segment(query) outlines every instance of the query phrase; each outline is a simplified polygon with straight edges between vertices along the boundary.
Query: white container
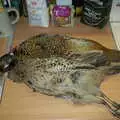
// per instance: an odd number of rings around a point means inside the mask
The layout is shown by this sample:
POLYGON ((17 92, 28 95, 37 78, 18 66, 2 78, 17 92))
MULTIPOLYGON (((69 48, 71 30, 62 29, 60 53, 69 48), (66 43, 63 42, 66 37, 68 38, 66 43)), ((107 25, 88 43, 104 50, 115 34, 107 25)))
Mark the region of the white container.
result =
POLYGON ((10 36, 12 33, 13 35, 13 26, 11 25, 13 25, 19 21, 19 12, 14 8, 9 8, 5 10, 4 9, 0 11, 0 31, 3 37, 10 36), (8 13, 11 13, 9 12, 14 12, 16 14, 16 18, 15 19, 11 21, 8 15, 8 13))

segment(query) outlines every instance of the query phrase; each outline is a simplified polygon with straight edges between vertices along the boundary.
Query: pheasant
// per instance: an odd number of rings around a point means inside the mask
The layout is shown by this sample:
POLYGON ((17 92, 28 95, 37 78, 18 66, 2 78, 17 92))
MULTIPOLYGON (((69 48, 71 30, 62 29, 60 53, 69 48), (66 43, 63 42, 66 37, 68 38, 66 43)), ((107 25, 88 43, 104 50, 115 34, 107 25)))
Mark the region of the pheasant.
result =
POLYGON ((120 51, 112 49, 109 49, 96 42, 95 41, 81 38, 76 38, 68 36, 56 35, 41 34, 30 38, 26 40, 19 45, 10 52, 0 57, 0 73, 1 75, 8 71, 8 77, 15 82, 19 83, 23 82, 35 91, 39 92, 43 94, 50 95, 57 97, 63 98, 71 101, 76 104, 83 103, 93 103, 104 104, 110 111, 116 117, 120 118, 120 104, 117 103, 108 98, 100 89, 100 86, 105 76, 120 73, 120 51))

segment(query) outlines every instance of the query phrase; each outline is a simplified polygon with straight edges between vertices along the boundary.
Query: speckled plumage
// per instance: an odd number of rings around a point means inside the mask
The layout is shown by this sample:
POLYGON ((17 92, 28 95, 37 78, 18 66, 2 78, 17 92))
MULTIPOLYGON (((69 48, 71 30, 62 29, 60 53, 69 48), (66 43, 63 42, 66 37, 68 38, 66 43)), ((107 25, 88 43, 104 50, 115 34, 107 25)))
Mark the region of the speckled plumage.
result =
MULTIPOLYGON (((108 49, 97 43, 93 41, 89 40, 56 35, 41 34, 41 35, 36 36, 29 39, 20 44, 18 47, 13 50, 14 55, 17 60, 15 67, 11 69, 8 73, 9 78, 16 82, 23 82, 35 91, 45 94, 69 99, 75 103, 89 103, 93 102, 100 103, 107 105, 110 109, 109 110, 119 118, 120 115, 119 104, 113 102, 105 96, 103 92, 99 88, 101 83, 106 75, 114 74, 120 72, 120 51, 108 49), (112 107, 108 106, 112 104, 112 107)), ((5 63, 0 61, 0 66, 5 63)), ((5 61, 2 59, 1 57, 2 61, 5 61)))

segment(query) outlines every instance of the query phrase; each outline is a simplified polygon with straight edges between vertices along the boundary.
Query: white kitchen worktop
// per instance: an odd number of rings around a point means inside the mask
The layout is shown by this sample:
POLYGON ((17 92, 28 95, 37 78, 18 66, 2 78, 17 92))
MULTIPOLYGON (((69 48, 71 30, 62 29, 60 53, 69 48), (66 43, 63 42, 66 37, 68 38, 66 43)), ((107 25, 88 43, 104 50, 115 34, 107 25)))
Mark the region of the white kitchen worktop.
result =
POLYGON ((120 50, 120 22, 116 23, 117 22, 113 22, 112 24, 111 22, 111 26, 113 34, 114 39, 116 43, 117 48, 120 50))
POLYGON ((110 20, 112 30, 114 39, 116 43, 118 49, 120 50, 120 0, 113 0, 113 3, 111 11, 110 20))

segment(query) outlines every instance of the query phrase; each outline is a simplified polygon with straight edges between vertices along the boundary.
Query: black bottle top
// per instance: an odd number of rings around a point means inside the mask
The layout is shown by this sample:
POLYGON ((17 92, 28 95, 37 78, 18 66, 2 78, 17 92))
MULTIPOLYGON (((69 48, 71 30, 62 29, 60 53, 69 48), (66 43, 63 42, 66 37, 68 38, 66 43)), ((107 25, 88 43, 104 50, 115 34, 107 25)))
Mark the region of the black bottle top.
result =
POLYGON ((72 0, 72 4, 76 7, 83 6, 84 2, 84 0, 72 0))

